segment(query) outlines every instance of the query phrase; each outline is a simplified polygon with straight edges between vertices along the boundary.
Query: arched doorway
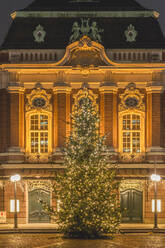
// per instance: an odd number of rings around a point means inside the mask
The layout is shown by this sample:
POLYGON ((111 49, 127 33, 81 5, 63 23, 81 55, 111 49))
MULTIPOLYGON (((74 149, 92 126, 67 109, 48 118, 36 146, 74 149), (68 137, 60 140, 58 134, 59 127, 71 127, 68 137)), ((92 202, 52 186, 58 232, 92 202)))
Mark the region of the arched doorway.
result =
POLYGON ((29 213, 28 212, 29 219, 29 223, 49 223, 50 221, 50 217, 46 211, 45 210, 42 203, 43 202, 49 205, 50 205, 50 192, 45 190, 46 189, 34 189, 28 193, 28 197, 29 213))
POLYGON ((121 211, 122 215, 122 222, 128 223, 129 222, 135 223, 142 222, 143 218, 143 192, 136 189, 127 189, 125 190, 120 192, 121 211))

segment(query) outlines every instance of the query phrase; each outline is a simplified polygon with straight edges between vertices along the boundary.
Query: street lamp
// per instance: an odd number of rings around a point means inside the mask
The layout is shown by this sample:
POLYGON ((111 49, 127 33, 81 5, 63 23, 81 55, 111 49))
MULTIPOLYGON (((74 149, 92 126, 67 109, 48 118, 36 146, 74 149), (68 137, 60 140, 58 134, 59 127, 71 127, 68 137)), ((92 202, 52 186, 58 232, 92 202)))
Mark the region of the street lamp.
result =
POLYGON ((159 175, 155 173, 156 174, 152 174, 151 177, 151 179, 154 183, 154 195, 155 207, 154 211, 155 209, 154 214, 154 229, 158 228, 157 221, 157 215, 158 211, 157 206, 157 184, 161 179, 160 175, 159 175))
POLYGON ((17 193, 17 190, 16 183, 21 180, 21 176, 19 174, 15 174, 17 175, 14 175, 10 177, 10 181, 14 183, 14 201, 15 205, 14 214, 14 228, 17 228, 18 227, 17 222, 17 195, 16 197, 17 193))

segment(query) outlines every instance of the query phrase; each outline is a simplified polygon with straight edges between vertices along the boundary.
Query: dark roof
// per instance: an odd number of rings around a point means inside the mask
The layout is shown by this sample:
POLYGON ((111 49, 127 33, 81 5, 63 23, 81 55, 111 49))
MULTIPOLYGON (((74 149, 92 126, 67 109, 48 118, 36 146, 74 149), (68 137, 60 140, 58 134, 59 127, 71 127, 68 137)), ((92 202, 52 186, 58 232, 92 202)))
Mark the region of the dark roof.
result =
POLYGON ((134 0, 35 0, 27 7, 22 11, 72 11, 130 11, 147 10, 134 0))
MULTIPOLYGON (((73 23, 76 21, 81 25, 80 18, 18 18, 20 17, 14 19, 7 36, 1 48, 2 49, 65 49, 69 42, 69 36, 70 38, 73 23), (45 41, 42 43, 38 43, 34 41, 33 32, 39 24, 42 26, 46 32, 45 41)), ((157 19, 151 17, 147 18, 92 18, 92 21, 96 21, 99 28, 104 29, 104 31, 101 36, 102 36, 102 43, 105 48, 114 49, 125 49, 130 48, 134 49, 139 48, 147 48, 145 49, 154 48, 165 48, 165 39, 163 35, 158 22, 157 19), (127 42, 124 33, 127 28, 131 23, 134 27, 138 34, 136 38, 136 42, 127 42)))

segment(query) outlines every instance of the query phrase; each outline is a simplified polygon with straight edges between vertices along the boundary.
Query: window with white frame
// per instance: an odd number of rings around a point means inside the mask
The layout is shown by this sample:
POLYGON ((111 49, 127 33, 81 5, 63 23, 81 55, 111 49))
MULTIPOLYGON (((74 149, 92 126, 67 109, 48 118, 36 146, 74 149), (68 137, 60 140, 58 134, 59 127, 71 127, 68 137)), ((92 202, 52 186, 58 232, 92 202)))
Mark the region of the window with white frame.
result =
MULTIPOLYGON (((13 199, 11 199, 10 202, 10 212, 15 212, 15 200, 13 199)), ((20 210, 20 204, 19 200, 16 200, 17 205, 17 212, 21 211, 20 210)))
POLYGON ((140 147, 141 139, 140 141, 141 131, 141 124, 140 115, 134 114, 125 114, 127 115, 123 115, 122 126, 122 141, 123 153, 139 153, 141 152, 140 147))
POLYGON ((30 145, 31 153, 48 153, 48 142, 49 144, 48 135, 48 127, 49 123, 48 122, 49 120, 48 115, 44 114, 35 114, 30 116, 30 145))
POLYGON ((144 123, 144 119, 145 115, 143 112, 139 111, 136 111, 129 110, 121 112, 120 111, 119 118, 119 152, 124 154, 127 155, 131 154, 135 154, 139 155, 145 151, 144 141, 145 141, 144 123))

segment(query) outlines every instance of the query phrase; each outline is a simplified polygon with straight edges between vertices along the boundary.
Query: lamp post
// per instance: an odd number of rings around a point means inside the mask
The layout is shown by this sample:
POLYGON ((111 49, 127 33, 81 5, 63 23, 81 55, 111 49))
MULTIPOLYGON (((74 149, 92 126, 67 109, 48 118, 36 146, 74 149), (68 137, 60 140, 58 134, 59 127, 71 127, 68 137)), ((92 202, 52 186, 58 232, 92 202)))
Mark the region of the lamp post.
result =
POLYGON ((17 175, 14 175, 10 177, 10 181, 14 183, 14 201, 15 205, 14 212, 14 228, 17 228, 18 227, 17 222, 17 187, 16 183, 21 180, 21 176, 19 174, 15 174, 17 175))
POLYGON ((157 206, 157 181, 158 183, 161 179, 160 175, 159 175, 155 173, 156 174, 153 174, 151 175, 151 179, 154 183, 154 195, 155 207, 154 211, 155 209, 154 214, 154 229, 157 229, 158 228, 157 221, 157 213, 158 213, 157 209, 158 211, 157 206))

